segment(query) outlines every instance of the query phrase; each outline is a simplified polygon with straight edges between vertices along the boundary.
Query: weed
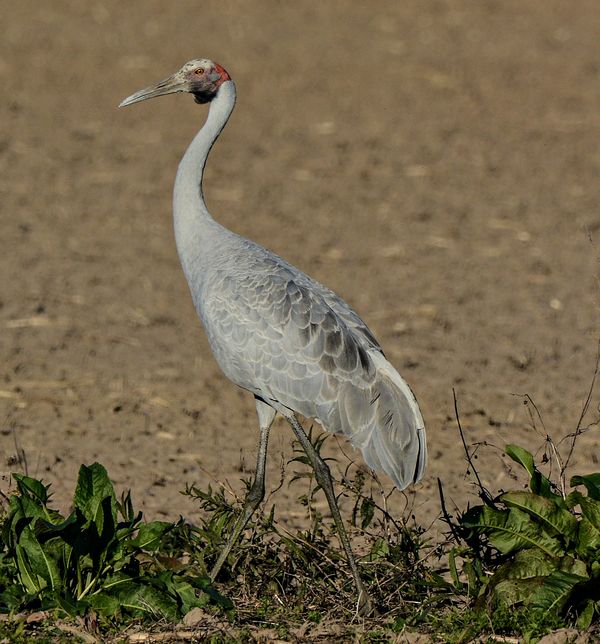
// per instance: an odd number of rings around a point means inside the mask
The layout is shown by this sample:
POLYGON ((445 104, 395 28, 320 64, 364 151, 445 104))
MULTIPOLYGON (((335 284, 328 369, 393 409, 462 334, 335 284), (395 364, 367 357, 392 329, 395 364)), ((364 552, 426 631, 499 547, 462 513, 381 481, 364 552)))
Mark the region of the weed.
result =
POLYGON ((508 491, 461 514, 452 531, 465 544, 454 548, 450 555, 451 569, 455 586, 476 598, 476 606, 489 611, 492 626, 496 632, 517 632, 529 639, 555 628, 576 622, 580 628, 588 628, 600 612, 600 474, 571 477, 571 487, 585 487, 586 494, 574 488, 567 495, 563 485, 555 485, 539 471, 531 454, 520 446, 507 445, 506 454, 525 469, 529 477, 529 491, 508 491), (458 573, 457 559, 462 559, 462 580, 458 573))
MULTIPOLYGON (((253 611, 257 617, 274 625, 281 619, 290 618, 317 624, 336 615, 350 621, 355 618, 355 592, 343 553, 337 544, 334 530, 314 508, 313 499, 318 488, 314 483, 312 471, 304 453, 297 453, 291 462, 301 467, 294 475, 291 483, 308 479, 309 490, 301 493, 299 500, 306 508, 310 523, 308 529, 292 534, 277 522, 273 508, 268 514, 258 511, 248 525, 245 538, 232 550, 220 576, 220 581, 234 600, 238 611, 253 611)), ((424 553, 433 550, 424 537, 423 530, 395 519, 366 492, 365 473, 359 469, 354 478, 344 475, 341 493, 351 500, 351 529, 362 545, 361 573, 381 613, 414 617, 414 605, 420 606, 426 598, 432 605, 449 591, 449 585, 425 563, 424 553)), ((195 531, 198 548, 204 569, 208 570, 218 555, 242 506, 239 500, 229 501, 222 489, 203 491, 191 485, 185 492, 199 502, 205 513, 205 518, 195 531)), ((311 431, 310 438, 317 452, 321 451, 326 435, 313 435, 311 431)))
MULTIPOLYGON (((118 501, 105 469, 97 464, 81 468, 70 515, 66 518, 51 508, 49 490, 42 482, 23 475, 13 475, 17 487, 3 520, 0 559, 0 612, 47 611, 48 621, 37 626, 42 641, 60 641, 62 631, 56 616, 80 619, 78 629, 90 630, 108 640, 131 628, 134 618, 166 629, 194 608, 206 609, 206 619, 195 627, 205 639, 250 641, 257 637, 309 639, 310 635, 384 643, 413 628, 449 642, 466 642, 483 635, 519 635, 527 642, 554 628, 575 622, 584 629, 599 619, 600 474, 573 477, 569 494, 541 474, 528 451, 509 445, 506 453, 529 473, 530 491, 507 492, 496 498, 483 494, 483 504, 465 511, 452 526, 451 544, 431 545, 424 530, 388 514, 386 495, 374 496, 366 471, 344 472, 340 492, 349 508, 351 534, 361 545, 360 571, 380 614, 363 622, 356 616, 354 586, 333 528, 315 509, 314 496, 318 489, 301 456, 292 460, 299 469, 293 481, 308 481, 309 487, 298 494, 310 520, 308 529, 292 533, 278 522, 275 510, 257 512, 222 568, 218 592, 206 573, 215 562, 244 504, 221 488, 188 486, 185 492, 205 511, 199 523, 143 521, 127 492, 118 501)), ((21 618, 0 623, 0 633, 13 642, 30 641, 37 635, 21 618)), ((324 437, 310 435, 317 451, 322 448, 324 437)))
POLYGON ((175 619, 193 608, 215 603, 227 610, 231 604, 213 588, 206 577, 195 573, 193 568, 182 571, 171 561, 160 555, 161 545, 182 525, 156 521, 144 524, 141 514, 134 511, 130 495, 126 494, 118 501, 105 469, 99 464, 81 467, 74 496, 72 513, 66 518, 50 507, 49 488, 40 481, 21 474, 14 474, 18 493, 10 497, 8 511, 2 530, 3 550, 0 556, 0 607, 13 612, 25 609, 54 610, 69 616, 83 615, 91 610, 103 617, 140 616, 175 619))

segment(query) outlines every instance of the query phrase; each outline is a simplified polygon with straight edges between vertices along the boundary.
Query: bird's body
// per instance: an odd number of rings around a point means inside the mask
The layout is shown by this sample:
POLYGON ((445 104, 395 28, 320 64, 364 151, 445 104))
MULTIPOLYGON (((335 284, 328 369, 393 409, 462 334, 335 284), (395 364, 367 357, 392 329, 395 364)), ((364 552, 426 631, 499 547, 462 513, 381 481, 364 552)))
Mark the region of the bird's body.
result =
POLYGON ((422 419, 412 393, 384 357, 378 344, 366 326, 352 309, 331 291, 267 250, 242 238, 225 234, 226 238, 209 253, 217 253, 210 276, 202 287, 192 289, 195 306, 206 330, 213 353, 226 376, 236 384, 253 393, 282 414, 292 411, 317 420, 330 432, 344 434, 362 453, 371 468, 388 473, 401 490, 421 475, 425 460, 422 419))
MULTIPOLYGON (((136 93, 121 103, 125 105, 166 93, 189 90, 199 102, 211 102, 207 121, 189 146, 178 168, 174 192, 174 225, 178 251, 198 315, 203 323, 215 358, 230 381, 255 394, 261 433, 255 497, 264 495, 264 467, 268 430, 277 411, 287 418, 306 450, 311 450, 293 414, 297 413, 318 420, 327 431, 344 434, 362 453, 369 467, 387 473, 401 490, 422 476, 426 462, 426 444, 423 420, 413 392, 388 361, 367 325, 338 295, 265 248, 226 229, 210 216, 202 195, 202 172, 211 148, 228 119, 235 104, 235 86, 224 69, 207 59, 188 62, 177 74, 151 88, 136 93)), ((348 545, 344 542, 360 593, 364 592, 348 545)), ((322 462, 313 460, 318 477, 327 478, 322 462)), ((330 504, 335 504, 335 495, 324 485, 330 504)), ((337 506, 331 509, 338 523, 337 506)))
POLYGON ((336 294, 275 254, 259 245, 226 229, 212 218, 205 206, 200 189, 204 164, 213 142, 232 111, 235 101, 235 88, 231 80, 225 82, 211 103, 208 121, 189 147, 180 164, 174 189, 174 221, 178 251, 196 309, 205 329, 214 355, 226 376, 236 384, 253 393, 280 413, 296 412, 319 421, 327 431, 346 435, 373 469, 386 472, 400 489, 421 477, 426 462, 426 448, 423 420, 416 401, 408 386, 385 358, 377 341, 361 318, 336 294))

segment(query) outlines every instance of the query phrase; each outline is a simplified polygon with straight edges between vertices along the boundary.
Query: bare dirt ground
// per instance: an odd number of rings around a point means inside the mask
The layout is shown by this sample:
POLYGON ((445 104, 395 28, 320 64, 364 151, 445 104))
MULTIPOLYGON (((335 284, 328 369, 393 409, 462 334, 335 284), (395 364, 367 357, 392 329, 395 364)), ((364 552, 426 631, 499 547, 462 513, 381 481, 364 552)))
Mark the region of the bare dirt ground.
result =
MULTIPOLYGON (((225 225, 268 246, 344 296, 371 326, 389 357, 417 393, 427 425, 431 461, 425 478, 406 498, 418 522, 427 525, 439 514, 436 477, 443 479, 448 497, 462 506, 475 500, 454 419, 452 388, 457 390, 467 440, 498 446, 514 441, 538 451, 544 439, 533 431, 521 393, 532 396, 549 431, 557 440, 575 428, 594 368, 598 336, 600 213, 600 19, 596 0, 369 2, 115 2, 114 0, 4 3, 0 46, 0 159, 1 239, 0 266, 0 445, 5 492, 19 446, 25 451, 29 473, 51 482, 57 503, 67 508, 80 463, 103 462, 119 489, 132 488, 135 502, 150 517, 195 519, 198 509, 178 492, 188 483, 221 480, 240 490, 240 478, 253 470, 257 432, 252 397, 227 382, 211 357, 178 262, 171 227, 171 189, 178 160, 207 112, 186 96, 169 97, 121 111, 115 107, 123 97, 166 76, 190 58, 208 56, 224 64, 238 84, 238 108, 209 162, 204 191, 214 215, 225 225)), ((269 459, 269 488, 290 475, 291 433, 282 422, 274 430, 269 459)), ((511 475, 495 447, 479 449, 480 475, 493 491, 512 483, 511 475)), ((571 468, 582 473, 599 469, 600 433, 594 426, 581 437, 571 468)), ((284 485, 273 497, 281 517, 293 525, 304 520, 297 487, 284 485)), ((337 474, 347 463, 334 439, 328 448, 339 457, 337 474)), ((596 419, 598 398, 593 397, 589 421, 596 419)), ((395 509, 402 512, 406 500, 398 494, 395 509)))

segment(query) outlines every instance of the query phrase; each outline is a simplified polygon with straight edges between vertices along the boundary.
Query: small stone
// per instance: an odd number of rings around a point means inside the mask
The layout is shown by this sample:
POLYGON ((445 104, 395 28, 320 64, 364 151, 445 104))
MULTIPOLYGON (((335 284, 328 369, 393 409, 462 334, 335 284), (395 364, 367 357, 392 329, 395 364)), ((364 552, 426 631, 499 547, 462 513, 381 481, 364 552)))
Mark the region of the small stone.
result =
POLYGON ((182 622, 185 626, 192 627, 197 626, 209 620, 210 616, 202 608, 196 607, 190 610, 183 618, 182 622))

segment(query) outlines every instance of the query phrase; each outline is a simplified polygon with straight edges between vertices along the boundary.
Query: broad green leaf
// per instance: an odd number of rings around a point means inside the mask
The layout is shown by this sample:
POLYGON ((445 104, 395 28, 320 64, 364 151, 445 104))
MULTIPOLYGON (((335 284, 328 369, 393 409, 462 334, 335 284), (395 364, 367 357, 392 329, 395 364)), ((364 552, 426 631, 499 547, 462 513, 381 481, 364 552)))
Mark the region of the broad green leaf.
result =
POLYGON ((537 548, 518 550, 512 559, 499 567, 489 579, 487 592, 498 601, 508 606, 526 602, 532 592, 543 585, 546 578, 551 574, 557 571, 559 564, 567 558, 557 558, 551 557, 537 548))
POLYGON ((550 482, 546 477, 542 475, 535 465, 534 459, 531 453, 519 446, 512 444, 508 444, 505 449, 506 454, 514 461, 524 467, 530 476, 530 488, 533 493, 552 499, 558 503, 562 507, 564 507, 564 502, 562 498, 554 493, 550 482))
POLYGON ((17 583, 13 583, 4 588, 2 592, 0 592, 0 604, 3 612, 12 612, 16 613, 23 604, 23 588, 17 583))
POLYGON ((578 504, 578 498, 577 498, 580 493, 576 490, 567 495, 564 500, 568 510, 573 510, 578 504))
POLYGON ((373 500, 365 496, 362 501, 360 510, 361 518, 361 527, 363 530, 367 529, 373 519, 375 507, 373 500))
POLYGON ((25 549, 17 544, 15 548, 16 562, 19 575, 21 582, 26 589, 28 593, 33 595, 39 593, 44 586, 43 580, 40 580, 33 570, 25 549))
POLYGON ((59 609, 70 617, 75 617, 84 613, 87 607, 87 603, 82 602, 78 602, 72 597, 64 593, 56 592, 48 592, 43 595, 42 608, 47 609, 59 609))
POLYGON ((105 468, 96 462, 90 466, 81 465, 74 497, 74 504, 89 521, 95 523, 99 535, 104 531, 105 510, 109 509, 112 516, 112 521, 115 526, 117 521, 116 510, 116 499, 113 486, 109 479, 105 468), (104 503, 105 499, 110 499, 107 509, 104 503))
POLYGON ((9 498, 9 506, 8 515, 2 527, 2 538, 4 543, 10 548, 14 548, 23 529, 30 523, 29 519, 25 517, 22 506, 22 497, 14 495, 9 498))
POLYGON ((577 620, 577 627, 581 630, 587 630, 591 625, 594 615, 595 610, 594 601, 588 600, 587 604, 583 610, 580 614, 577 620))
POLYGON ((179 602, 181 607, 181 611, 183 615, 187 614, 192 608, 205 606, 210 601, 210 597, 203 593, 199 597, 193 586, 187 581, 179 581, 174 584, 174 590, 179 598, 179 602))
POLYGON ((544 577, 531 577, 529 578, 514 578, 504 579, 493 586, 493 595, 496 601, 509 607, 519 604, 526 603, 528 598, 544 584, 544 577))
POLYGON ((572 476, 570 483, 572 487, 580 485, 584 485, 586 487, 589 498, 600 501, 600 473, 595 473, 585 476, 572 476))
POLYGON ((122 543, 120 543, 111 559, 111 566, 115 573, 120 571, 125 568, 127 568, 132 565, 132 561, 135 561, 135 552, 124 553, 124 548, 122 543))
POLYGON ((465 586, 460 580, 458 571, 456 563, 457 552, 457 548, 452 548, 448 555, 449 561, 449 569, 453 583, 454 587, 459 590, 460 590, 465 586))
POLYGON ((479 588, 485 578, 481 570, 481 560, 471 561, 467 560, 463 566, 463 572, 467 578, 468 592, 470 596, 476 596, 479 588))
POLYGON ((176 619, 179 615, 178 606, 176 600, 167 593, 149 585, 134 581, 119 587, 116 596, 120 602, 122 608, 134 614, 143 614, 170 619, 176 619))
POLYGON ((220 593, 213 587, 212 582, 208 577, 191 577, 169 574, 159 576, 165 580, 165 584, 168 590, 177 597, 181 613, 185 615, 193 608, 203 608, 209 604, 213 604, 226 611, 233 610, 233 604, 231 600, 220 593))
MULTIPOLYGON (((133 504, 131 497, 131 492, 127 490, 127 493, 123 493, 121 497, 121 501, 117 503, 117 507, 121 515, 125 521, 129 524, 133 524, 136 520, 136 516, 134 511, 133 504)), ((141 519, 141 512, 137 516, 137 520, 141 519)))
POLYGON ((522 491, 504 493, 500 499, 509 507, 515 507, 525 512, 541 523, 546 530, 553 536, 559 534, 568 541, 574 540, 577 534, 578 524, 576 517, 567 510, 560 508, 551 500, 545 497, 530 492, 522 491))
POLYGON ((40 543, 44 543, 49 540, 54 539, 58 537, 62 537, 74 527, 77 521, 77 518, 75 514, 71 514, 68 518, 58 523, 53 523, 39 517, 35 523, 35 532, 40 543))
POLYGON ((154 521, 147 523, 142 523, 139 527, 137 536, 129 542, 130 544, 143 550, 155 550, 160 544, 161 540, 166 533, 173 528, 173 524, 171 523, 160 521, 154 521))
POLYGON ((69 578, 73 573, 69 565, 71 547, 61 538, 57 537, 48 540, 41 544, 46 556, 52 563, 53 569, 58 571, 58 580, 55 584, 55 589, 58 593, 64 591, 69 582, 69 578))
POLYGON ((494 578, 507 579, 526 579, 546 576, 558 569, 558 559, 550 556, 538 548, 532 548, 517 551, 512 560, 502 565, 494 575, 494 578))
POLYGON ((118 598, 106 592, 99 592, 88 597, 87 601, 90 607, 94 609, 99 615, 106 617, 113 617, 118 613, 121 607, 121 603, 118 598))
POLYGON ((558 614, 565 605, 574 589, 577 584, 581 582, 585 582, 587 578, 561 571, 557 571, 546 577, 543 586, 533 592, 527 603, 533 608, 539 609, 549 613, 558 614))
POLYGON ((582 495, 579 500, 579 503, 583 516, 600 532, 600 501, 598 501, 589 497, 585 497, 582 495))
POLYGON ((34 499, 38 504, 42 506, 46 504, 48 500, 48 490, 49 486, 45 486, 44 484, 37 480, 22 474, 14 473, 12 475, 17 484, 17 487, 21 496, 27 496, 34 499))
POLYGON ((62 582, 56 559, 51 556, 50 552, 41 545, 37 539, 32 529, 28 526, 21 535, 18 546, 24 552, 30 567, 32 573, 45 582, 43 585, 47 585, 51 590, 57 590, 62 586, 62 582))
POLYGON ((578 536, 576 549, 579 554, 587 558, 591 557, 595 554, 600 552, 600 532, 584 515, 579 522, 578 536))
MULTIPOLYGON (((201 590, 209 596, 212 603, 227 611, 233 610, 234 606, 233 602, 227 597, 218 592, 214 587, 211 579, 206 576, 201 576, 203 577, 187 578, 197 590, 201 590)), ((200 599, 202 602, 202 595, 200 599)))
POLYGON ((386 557, 390 551, 388 542, 382 538, 378 538, 373 544, 370 552, 366 560, 373 562, 386 557))
POLYGON ((106 577, 106 578, 102 584, 102 588, 105 590, 110 590, 111 594, 114 594, 115 592, 114 588, 121 586, 133 580, 137 580, 137 577, 133 577, 132 575, 121 572, 117 572, 119 573, 112 574, 106 577))
POLYGON ((10 497, 9 506, 9 519, 6 523, 10 525, 10 530, 14 538, 17 538, 19 533, 29 521, 22 519, 32 519, 39 518, 46 519, 47 514, 44 510, 44 507, 35 500, 28 496, 22 496, 14 495, 10 497))
POLYGON ((565 556, 560 559, 560 565, 559 567, 561 571, 576 575, 586 579, 590 577, 589 576, 586 563, 580 559, 569 556, 565 556))
POLYGON ((556 538, 549 535, 525 513, 516 508, 511 508, 505 511, 496 510, 487 506, 476 506, 463 515, 461 522, 463 526, 487 535, 490 543, 504 554, 525 548, 536 547, 551 556, 562 556, 564 551, 556 538))
POLYGON ((170 570, 164 570, 159 573, 151 577, 149 576, 145 576, 141 578, 154 587, 159 588, 169 593, 173 596, 176 596, 175 587, 175 574, 170 570))

